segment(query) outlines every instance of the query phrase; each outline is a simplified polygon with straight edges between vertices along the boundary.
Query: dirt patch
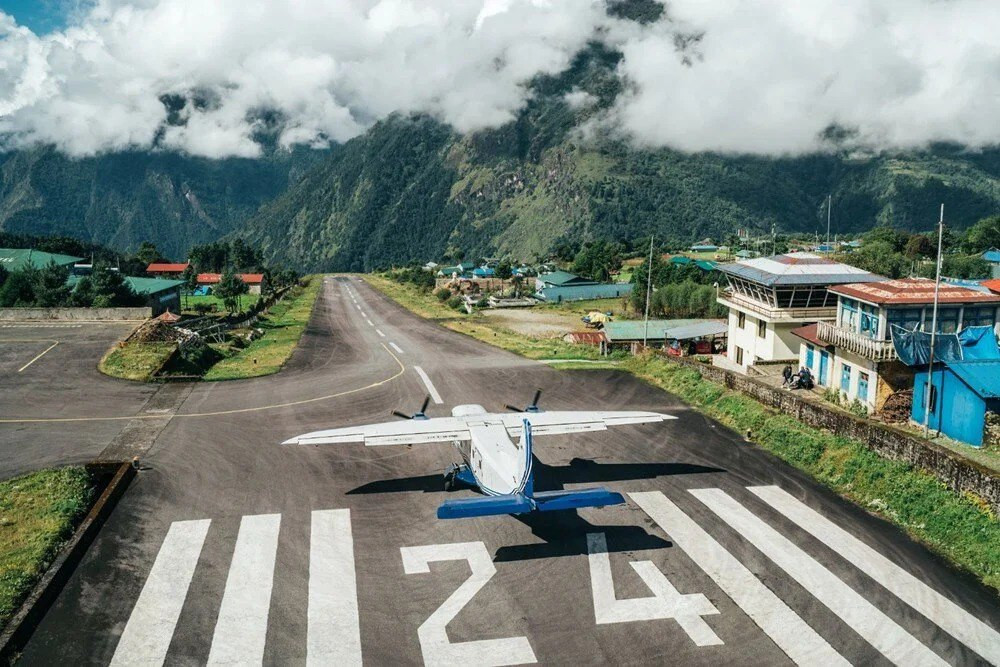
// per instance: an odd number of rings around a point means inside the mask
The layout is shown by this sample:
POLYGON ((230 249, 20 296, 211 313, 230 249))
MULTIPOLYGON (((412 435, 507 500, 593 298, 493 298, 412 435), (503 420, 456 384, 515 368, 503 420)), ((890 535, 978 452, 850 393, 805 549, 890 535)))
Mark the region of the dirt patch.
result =
POLYGON ((544 338, 549 337, 559 337, 571 331, 580 330, 585 328, 577 315, 548 309, 532 308, 522 308, 518 309, 505 309, 485 310, 481 313, 494 324, 511 330, 524 335, 544 338))

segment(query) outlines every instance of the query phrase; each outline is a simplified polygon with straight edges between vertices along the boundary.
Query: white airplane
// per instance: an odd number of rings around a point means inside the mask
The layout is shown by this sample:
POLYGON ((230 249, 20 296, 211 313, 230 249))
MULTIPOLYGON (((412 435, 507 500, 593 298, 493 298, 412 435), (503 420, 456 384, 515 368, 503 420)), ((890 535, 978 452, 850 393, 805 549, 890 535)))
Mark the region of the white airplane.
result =
POLYGON ((607 506, 626 502, 620 494, 599 487, 567 491, 533 492, 533 436, 576 433, 605 430, 610 426, 661 422, 675 417, 654 412, 634 411, 562 411, 544 412, 537 408, 541 390, 537 390, 531 404, 523 409, 505 406, 517 413, 490 413, 478 404, 460 405, 453 408, 451 417, 428 418, 425 413, 430 397, 425 400, 419 412, 409 415, 396 411, 392 413, 408 421, 371 424, 312 432, 284 441, 284 445, 306 445, 363 443, 367 446, 409 445, 452 441, 462 456, 463 464, 453 464, 444 474, 446 491, 459 481, 479 490, 488 497, 445 501, 438 509, 437 518, 445 519, 607 506))

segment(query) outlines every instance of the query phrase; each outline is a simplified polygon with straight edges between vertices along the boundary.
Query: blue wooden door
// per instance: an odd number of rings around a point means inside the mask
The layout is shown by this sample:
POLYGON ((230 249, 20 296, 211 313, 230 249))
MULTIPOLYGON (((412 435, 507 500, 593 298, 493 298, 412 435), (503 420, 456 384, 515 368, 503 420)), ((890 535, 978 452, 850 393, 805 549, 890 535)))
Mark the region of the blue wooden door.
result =
POLYGON ((826 386, 828 382, 829 353, 825 350, 820 352, 820 361, 818 379, 819 384, 826 386))

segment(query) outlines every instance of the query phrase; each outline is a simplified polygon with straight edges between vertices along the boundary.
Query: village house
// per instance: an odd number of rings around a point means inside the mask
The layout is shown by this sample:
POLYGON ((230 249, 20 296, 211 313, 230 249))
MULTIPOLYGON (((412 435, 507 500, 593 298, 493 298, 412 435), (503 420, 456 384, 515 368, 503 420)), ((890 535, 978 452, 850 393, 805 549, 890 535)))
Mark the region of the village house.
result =
POLYGON ((729 285, 718 294, 717 302, 729 309, 726 357, 716 357, 716 364, 745 373, 748 367, 760 362, 787 361, 794 364, 798 359, 801 340, 793 331, 807 324, 835 320, 837 315, 837 296, 828 289, 839 284, 884 281, 884 277, 810 253, 797 252, 788 254, 744 260, 717 266, 725 276, 729 285))
MULTIPOLYGON (((837 297, 836 318, 793 330, 802 341, 798 364, 809 369, 820 386, 838 390, 849 401, 857 400, 870 412, 877 412, 889 396, 898 391, 913 388, 914 371, 899 360, 892 338, 893 325, 912 331, 930 331, 934 298, 934 280, 919 278, 829 286, 828 292, 837 297)), ((950 284, 941 284, 938 295, 937 332, 954 334, 970 326, 996 326, 1000 295, 950 284)))
MULTIPOLYGON (((248 285, 248 293, 253 294, 261 294, 264 279, 264 275, 260 273, 248 274, 236 274, 241 281, 248 285)), ((197 286, 203 288, 207 287, 211 288, 221 282, 222 274, 216 273, 199 273, 196 278, 197 286)))
POLYGON ((557 302, 622 297, 631 294, 633 285, 629 283, 603 283, 571 273, 564 271, 555 271, 540 274, 535 278, 536 288, 536 296, 547 301, 557 302))
POLYGON ((181 278, 186 270, 190 266, 190 262, 176 263, 155 262, 148 265, 145 272, 151 277, 158 278, 181 278))

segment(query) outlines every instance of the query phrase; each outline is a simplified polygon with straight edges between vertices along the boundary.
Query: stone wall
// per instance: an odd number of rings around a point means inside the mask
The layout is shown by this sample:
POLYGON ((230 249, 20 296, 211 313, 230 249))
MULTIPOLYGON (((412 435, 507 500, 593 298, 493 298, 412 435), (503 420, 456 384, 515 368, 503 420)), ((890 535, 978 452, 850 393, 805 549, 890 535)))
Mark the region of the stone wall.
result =
POLYGON ((147 319, 152 316, 152 310, 149 306, 135 308, 0 308, 0 321, 134 321, 147 319))
POLYGON ((933 475, 952 490, 972 493, 986 501, 996 513, 1000 514, 1000 475, 948 449, 913 436, 901 430, 870 420, 857 417, 802 398, 787 390, 773 387, 754 379, 725 369, 684 358, 669 357, 664 355, 664 359, 685 365, 699 372, 703 378, 725 385, 729 389, 739 391, 810 426, 821 428, 860 442, 885 458, 906 462, 933 475))

